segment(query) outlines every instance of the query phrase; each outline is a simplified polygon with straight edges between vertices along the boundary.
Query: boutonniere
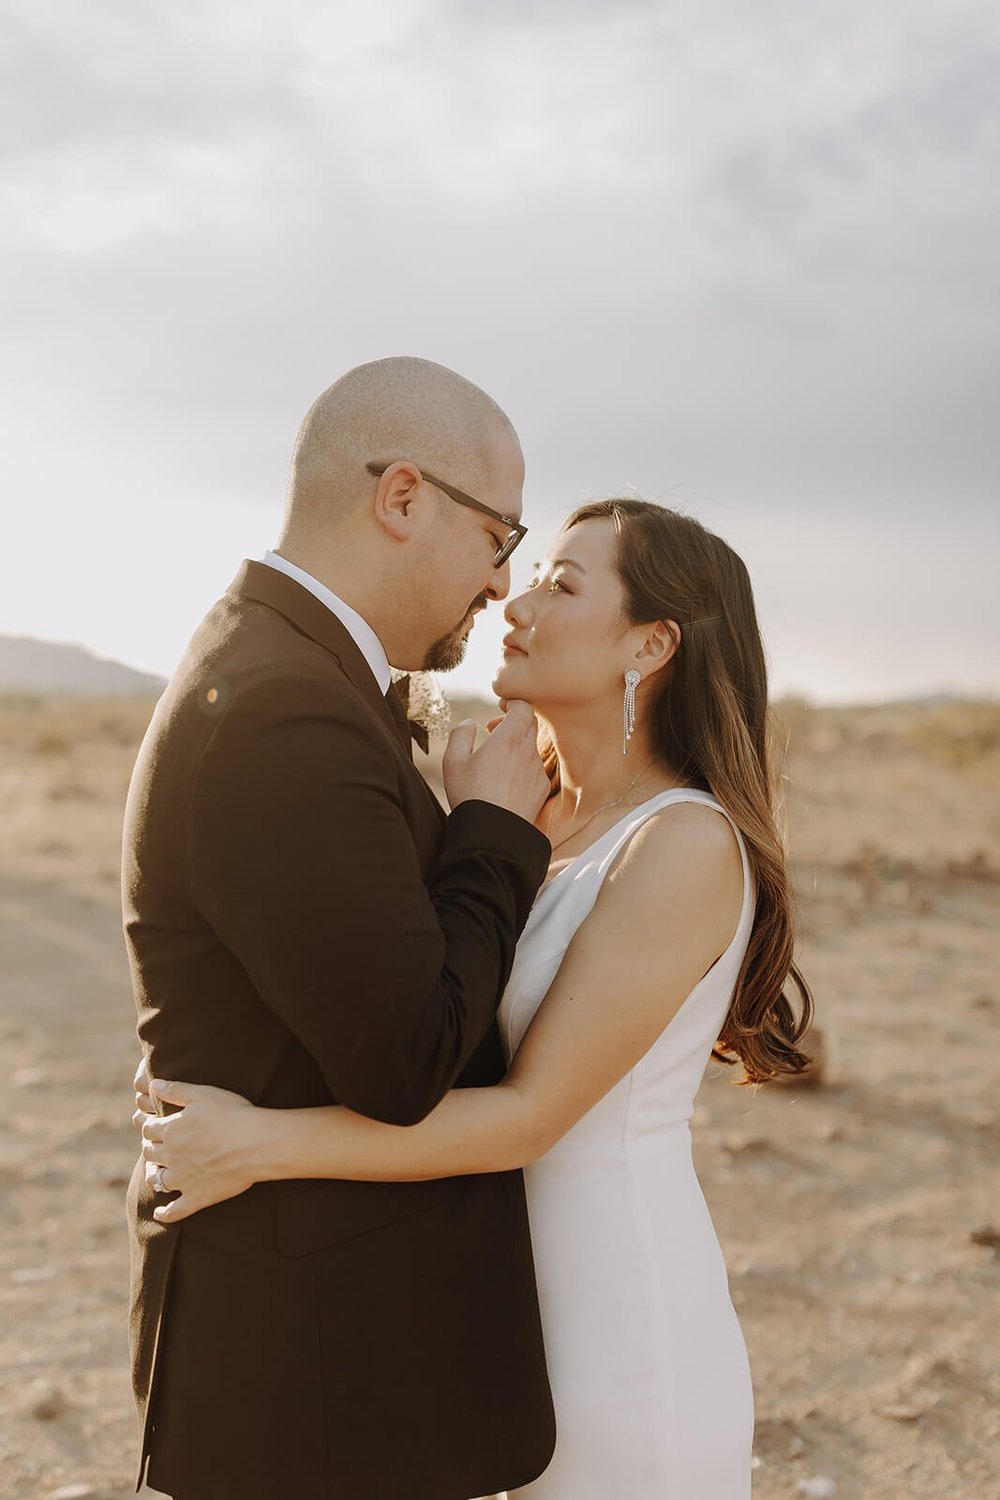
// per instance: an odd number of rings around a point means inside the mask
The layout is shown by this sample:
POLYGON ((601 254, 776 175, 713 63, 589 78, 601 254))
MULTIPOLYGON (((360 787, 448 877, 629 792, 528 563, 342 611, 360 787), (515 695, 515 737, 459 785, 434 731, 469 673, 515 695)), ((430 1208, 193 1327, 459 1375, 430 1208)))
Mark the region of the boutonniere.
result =
POLYGON ((392 668, 393 684, 406 710, 411 736, 424 753, 429 753, 430 737, 446 737, 450 729, 451 717, 450 706, 433 673, 420 671, 408 674, 392 668))

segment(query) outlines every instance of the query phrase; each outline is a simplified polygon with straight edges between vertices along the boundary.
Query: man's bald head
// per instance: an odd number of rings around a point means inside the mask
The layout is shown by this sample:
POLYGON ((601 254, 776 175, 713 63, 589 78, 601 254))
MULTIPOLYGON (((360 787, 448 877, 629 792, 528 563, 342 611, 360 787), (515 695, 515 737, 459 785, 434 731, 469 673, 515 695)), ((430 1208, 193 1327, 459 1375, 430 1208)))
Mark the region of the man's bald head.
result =
POLYGON ((335 528, 355 511, 370 491, 372 481, 365 468, 366 462, 405 460, 487 500, 502 469, 505 478, 523 463, 515 431, 503 410, 477 386, 444 366, 414 357, 393 357, 361 365, 344 375, 317 398, 300 426, 292 460, 285 521, 285 536, 306 538, 335 528))
POLYGON ((506 559, 497 566, 499 551, 512 538, 507 519, 521 516, 524 463, 517 436, 502 409, 478 387, 447 368, 423 359, 397 356, 353 368, 319 396, 302 422, 293 457, 285 516, 277 550, 358 612, 376 633, 393 665, 409 670, 457 663, 476 615, 490 601, 501 601, 510 590, 510 570, 506 559), (478 500, 485 509, 458 503, 425 475, 478 500), (367 471, 368 463, 386 465, 378 477, 367 471))

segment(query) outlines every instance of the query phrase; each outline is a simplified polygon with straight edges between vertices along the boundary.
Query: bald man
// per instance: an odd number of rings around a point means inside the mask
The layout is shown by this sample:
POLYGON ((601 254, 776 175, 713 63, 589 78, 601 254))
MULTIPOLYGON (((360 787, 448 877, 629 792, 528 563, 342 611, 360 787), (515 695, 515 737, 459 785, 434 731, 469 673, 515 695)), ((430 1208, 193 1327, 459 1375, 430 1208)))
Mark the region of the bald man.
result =
MULTIPOLYGON (((336 1103, 400 1126, 421 1120, 452 1087, 497 1083, 505 1069, 494 1013, 551 851, 532 823, 548 791, 529 708, 519 704, 478 750, 470 729, 455 731, 446 761, 447 818, 412 762, 406 719, 389 670, 455 666, 478 611, 509 592, 508 556, 521 537, 522 450, 497 403, 454 372, 418 359, 387 359, 352 370, 321 395, 303 421, 294 450, 283 529, 275 551, 245 565, 202 624, 156 710, 135 765, 126 811, 123 870, 124 923, 148 1073, 222 1086, 276 1109, 336 1103)), ((169 1198, 169 1170, 149 1186, 140 1160, 131 1182, 133 1377, 142 1426, 140 1481, 181 1500, 460 1500, 526 1484, 547 1466, 555 1440, 520 1172, 421 1183, 269 1182, 173 1225, 152 1216, 169 1198)))

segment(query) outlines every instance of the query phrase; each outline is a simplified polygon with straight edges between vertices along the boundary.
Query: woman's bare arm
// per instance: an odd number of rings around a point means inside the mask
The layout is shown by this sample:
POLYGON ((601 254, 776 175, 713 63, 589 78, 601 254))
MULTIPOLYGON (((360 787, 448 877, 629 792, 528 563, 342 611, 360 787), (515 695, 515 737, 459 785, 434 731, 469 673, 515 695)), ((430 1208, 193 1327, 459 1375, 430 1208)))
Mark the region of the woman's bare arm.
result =
POLYGON ((173 1085, 158 1091, 166 1101, 186 1105, 182 1114, 146 1123, 146 1159, 166 1166, 166 1186, 180 1188, 182 1197, 156 1211, 169 1222, 260 1180, 310 1177, 367 1180, 415 1180, 498 1171, 526 1165, 545 1152, 635 1066, 733 936, 742 899, 742 869, 738 847, 729 825, 719 814, 696 804, 676 804, 644 823, 606 878, 595 906, 572 940, 557 975, 524 1038, 505 1081, 492 1088, 453 1090, 419 1125, 394 1127, 337 1107, 281 1111, 258 1109, 219 1090, 173 1085))

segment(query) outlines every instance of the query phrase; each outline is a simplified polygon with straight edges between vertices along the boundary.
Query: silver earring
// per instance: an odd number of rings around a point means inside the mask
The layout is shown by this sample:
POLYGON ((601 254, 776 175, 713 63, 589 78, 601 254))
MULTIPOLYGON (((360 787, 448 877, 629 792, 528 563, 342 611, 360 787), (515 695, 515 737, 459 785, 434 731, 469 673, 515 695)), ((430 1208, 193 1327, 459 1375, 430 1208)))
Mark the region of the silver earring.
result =
POLYGON ((641 679, 639 671, 633 668, 628 670, 624 675, 625 686, 623 710, 623 754, 628 755, 627 745, 633 734, 636 720, 636 688, 641 679))

